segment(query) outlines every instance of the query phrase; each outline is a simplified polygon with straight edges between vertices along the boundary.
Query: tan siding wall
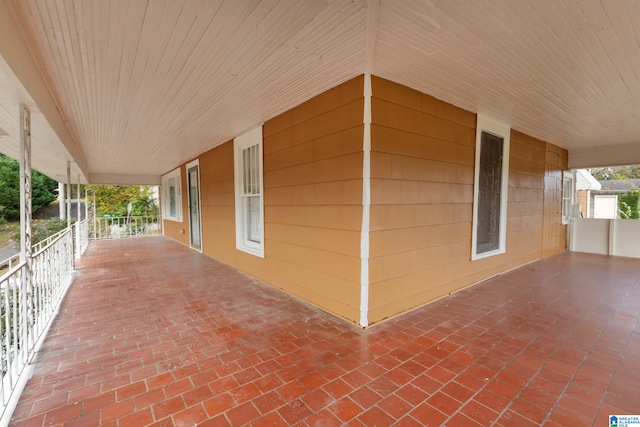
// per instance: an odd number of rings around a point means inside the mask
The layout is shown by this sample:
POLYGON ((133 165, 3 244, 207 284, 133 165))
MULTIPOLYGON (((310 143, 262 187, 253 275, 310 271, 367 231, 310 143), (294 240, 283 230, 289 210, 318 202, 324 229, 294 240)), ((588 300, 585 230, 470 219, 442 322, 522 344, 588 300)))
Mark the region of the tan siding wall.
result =
POLYGON ((229 141, 200 156, 201 204, 201 210, 203 227, 203 252, 233 265, 235 254, 235 214, 234 175, 233 141, 229 141))
MULTIPOLYGON (((565 227, 561 225, 562 170, 567 166, 567 151, 512 130, 511 138, 506 254, 470 262, 471 244, 476 115, 398 84, 374 77, 372 108, 370 275, 369 323, 375 323, 516 266, 564 250, 565 227)), ((361 76, 323 94, 271 120, 264 124, 265 259, 258 258, 235 249, 235 226, 233 160, 233 140, 200 155, 204 252, 290 293, 357 323, 359 316, 360 284, 360 244, 362 217, 363 117, 363 80, 361 76)), ((184 223, 178 224, 165 221, 165 233, 188 245, 188 222, 183 164, 184 223)))
POLYGON ((506 254, 470 262, 476 118, 473 114, 406 87, 378 78, 373 78, 372 171, 371 241, 370 266, 370 303, 369 322, 375 322, 422 304, 521 264, 564 249, 559 240, 562 229, 559 213, 561 201, 556 200, 557 176, 561 171, 563 150, 514 131, 511 136, 506 254))
POLYGON ((582 214, 585 218, 591 217, 591 215, 587 208, 588 204, 588 202, 589 190, 579 190, 577 191, 576 192, 576 199, 575 203, 580 205, 582 214))
POLYGON ((562 224, 562 195, 563 179, 562 174, 568 167, 568 151, 551 144, 547 143, 545 149, 545 187, 544 210, 543 247, 542 257, 546 257, 566 249, 567 226, 562 224))
POLYGON ((235 223, 233 161, 233 140, 200 155, 203 234, 203 251, 260 279, 340 316, 356 322, 359 318, 360 284, 360 242, 362 218, 363 122, 363 78, 359 77, 343 84, 265 123, 263 130, 264 147, 265 259, 235 250, 235 223))

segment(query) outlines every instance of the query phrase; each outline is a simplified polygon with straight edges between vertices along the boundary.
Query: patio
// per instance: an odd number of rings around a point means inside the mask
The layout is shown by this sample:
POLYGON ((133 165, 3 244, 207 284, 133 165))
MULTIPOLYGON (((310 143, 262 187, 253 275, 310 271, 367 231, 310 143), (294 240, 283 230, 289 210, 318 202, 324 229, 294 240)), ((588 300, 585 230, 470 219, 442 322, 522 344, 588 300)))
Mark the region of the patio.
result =
POLYGON ((466 425, 531 426, 607 425, 609 414, 639 414, 640 360, 640 260, 574 253, 565 253, 530 264, 368 329, 363 330, 244 275, 234 269, 163 237, 92 242, 80 262, 74 281, 36 361, 35 372, 22 395, 11 426, 223 426, 227 425, 376 426, 466 425))

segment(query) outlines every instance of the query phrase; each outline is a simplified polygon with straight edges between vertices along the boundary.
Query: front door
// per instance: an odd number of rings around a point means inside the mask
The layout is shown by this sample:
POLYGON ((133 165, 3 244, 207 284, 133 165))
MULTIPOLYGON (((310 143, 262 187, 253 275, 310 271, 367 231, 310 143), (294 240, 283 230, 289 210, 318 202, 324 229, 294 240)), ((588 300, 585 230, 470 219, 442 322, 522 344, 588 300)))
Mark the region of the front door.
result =
POLYGON ((189 218, 190 220, 190 243, 191 247, 200 250, 202 249, 201 236, 200 194, 199 173, 199 162, 197 161, 190 163, 187 167, 188 193, 189 218))

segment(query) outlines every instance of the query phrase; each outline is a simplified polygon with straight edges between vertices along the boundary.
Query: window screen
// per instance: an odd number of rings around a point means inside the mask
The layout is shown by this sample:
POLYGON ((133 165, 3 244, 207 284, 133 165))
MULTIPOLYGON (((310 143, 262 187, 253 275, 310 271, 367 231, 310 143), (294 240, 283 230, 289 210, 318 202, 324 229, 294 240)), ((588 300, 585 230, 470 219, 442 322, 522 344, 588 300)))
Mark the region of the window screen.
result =
POLYGON ((500 235, 502 174, 503 152, 503 138, 483 131, 481 135, 481 140, 478 183, 478 204, 476 253, 479 254, 500 249, 500 235))

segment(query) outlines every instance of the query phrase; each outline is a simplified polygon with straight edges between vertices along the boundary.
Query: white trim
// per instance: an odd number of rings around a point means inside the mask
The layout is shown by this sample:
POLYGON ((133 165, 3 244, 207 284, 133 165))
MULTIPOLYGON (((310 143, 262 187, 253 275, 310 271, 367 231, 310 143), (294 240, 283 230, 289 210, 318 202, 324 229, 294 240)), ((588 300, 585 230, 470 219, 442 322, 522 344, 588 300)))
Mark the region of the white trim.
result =
POLYGON ((203 251, 202 217, 201 190, 201 176, 199 164, 199 159, 196 159, 191 162, 187 163, 185 168, 187 184, 187 196, 188 208, 189 230, 189 245, 191 248, 201 252, 203 251), (198 205, 200 246, 200 248, 194 247, 192 244, 191 226, 192 228, 191 219, 191 207, 189 201, 190 190, 189 181, 189 169, 195 166, 199 167, 197 171, 198 175, 197 177, 198 183, 198 205))
POLYGON ((474 178, 474 193, 471 258, 473 260, 480 259, 504 253, 506 252, 506 233, 508 190, 510 134, 511 132, 510 126, 497 122, 478 113, 477 117, 476 138, 476 148, 474 178), (476 253, 477 239, 478 204, 479 188, 479 175, 480 171, 479 166, 482 131, 503 138, 501 186, 499 245, 498 249, 492 251, 484 252, 480 254, 476 253))
POLYGON ((159 175, 146 175, 104 174, 92 174, 89 175, 89 183, 94 184, 128 185, 147 185, 160 186, 162 182, 162 177, 159 175))
POLYGON ((182 209, 182 194, 181 171, 181 166, 172 171, 162 176, 163 204, 162 215, 163 213, 163 219, 178 222, 183 222, 182 209), (176 177, 176 190, 175 194, 176 212, 175 216, 169 216, 170 211, 169 206, 170 202, 169 191, 169 180, 176 177))
POLYGON ((234 171, 235 205, 236 241, 236 248, 241 251, 263 258, 265 257, 264 252, 264 191, 263 180, 264 176, 263 169, 263 142, 262 125, 234 139, 234 171), (258 151, 259 173, 260 177, 259 181, 260 243, 250 241, 244 237, 246 233, 243 224, 242 191, 241 190, 242 179, 241 170, 241 153, 243 149, 250 147, 256 145, 258 146, 258 151))
POLYGON ((562 201, 561 205, 562 213, 562 224, 567 225, 570 221, 573 214, 573 208, 575 201, 575 175, 570 171, 563 171, 562 190, 562 201), (569 206, 567 208, 565 205, 566 194, 565 193, 565 181, 571 181, 571 190, 568 199, 569 206), (569 209, 568 210, 568 215, 565 215, 565 208, 569 209))
POLYGON ((369 268, 370 246, 370 217, 371 195, 371 101, 372 94, 371 74, 364 74, 364 125, 363 148, 363 189, 362 202, 363 206, 362 217, 361 242, 361 275, 360 280, 361 284, 360 301, 360 324, 363 328, 368 326, 369 292, 369 268))

